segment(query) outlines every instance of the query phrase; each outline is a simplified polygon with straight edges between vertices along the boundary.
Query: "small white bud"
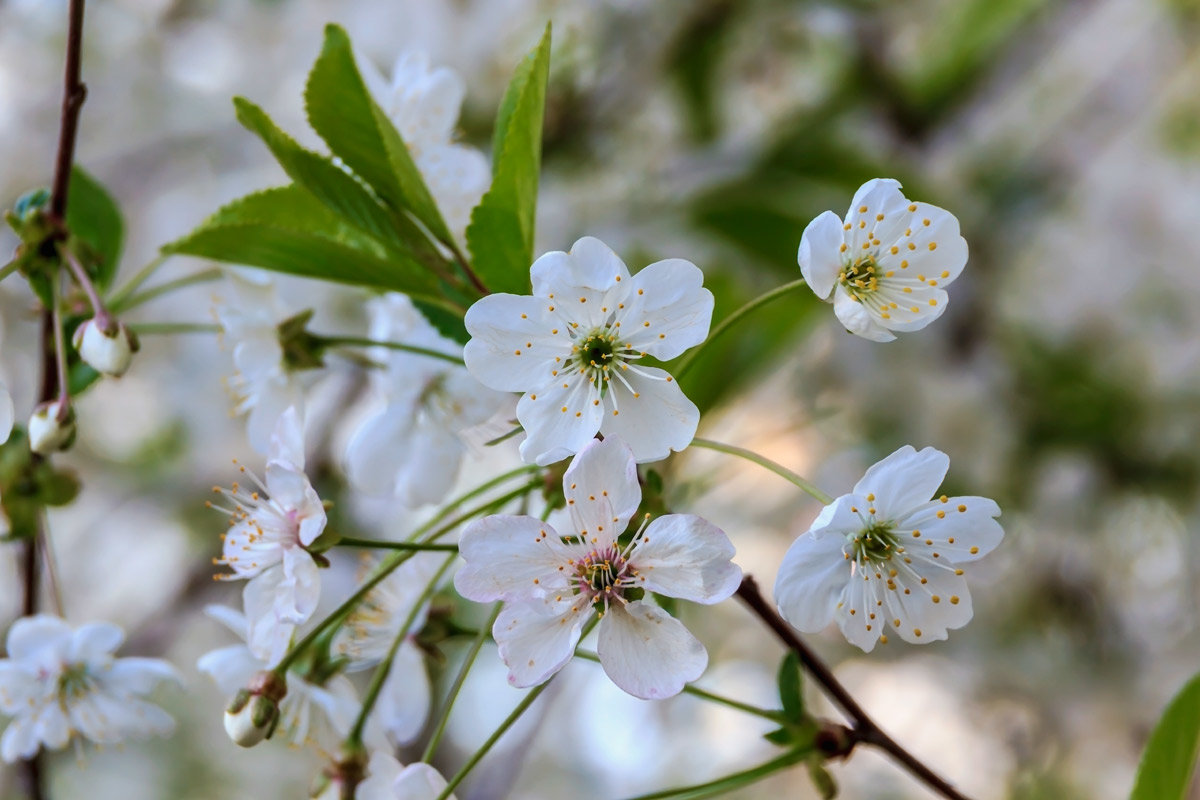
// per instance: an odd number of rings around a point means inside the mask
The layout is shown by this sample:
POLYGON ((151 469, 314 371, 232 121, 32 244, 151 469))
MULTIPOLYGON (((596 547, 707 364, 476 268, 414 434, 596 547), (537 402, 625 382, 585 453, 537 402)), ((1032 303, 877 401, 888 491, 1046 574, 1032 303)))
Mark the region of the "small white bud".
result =
POLYGON ((83 361, 99 372, 115 377, 121 377, 129 367, 132 360, 132 354, 139 349, 137 338, 121 323, 106 317, 105 319, 95 318, 87 320, 76 329, 72 338, 73 343, 83 361))
POLYGON ((59 419, 59 410, 62 400, 39 404, 28 422, 28 433, 31 451, 40 455, 48 455, 54 452, 68 449, 74 441, 76 430, 74 409, 69 406, 63 419, 59 419))
POLYGON ((279 701, 286 695, 286 684, 283 678, 270 671, 256 673, 249 687, 239 691, 225 711, 224 720, 225 729, 231 740, 240 746, 249 748, 272 736, 279 721, 279 701))

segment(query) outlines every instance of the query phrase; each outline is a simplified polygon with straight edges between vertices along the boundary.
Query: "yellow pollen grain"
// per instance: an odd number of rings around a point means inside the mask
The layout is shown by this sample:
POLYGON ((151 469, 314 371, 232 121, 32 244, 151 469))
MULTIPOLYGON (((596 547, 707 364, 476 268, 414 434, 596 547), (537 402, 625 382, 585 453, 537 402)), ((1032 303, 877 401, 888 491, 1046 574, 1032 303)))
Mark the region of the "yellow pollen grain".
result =
POLYGON ((979 550, 980 549, 976 546, 972 546, 969 551, 972 555, 978 554, 979 550))
POLYGON ((965 572, 961 569, 956 569, 955 571, 955 575, 958 576, 962 576, 965 572))
POLYGON ((927 218, 926 218, 924 219, 923 220, 923 225, 927 227, 931 224, 931 220, 927 218))
POLYGON ((890 248, 890 253, 894 255, 898 254, 899 252, 899 247, 894 245, 890 248))
POLYGON ((941 602, 940 601, 940 596, 936 595, 932 595, 931 598, 932 602, 936 604, 941 602))
POLYGON ((922 634, 921 630, 918 628, 914 628, 913 633, 915 637, 920 637, 922 634))
POLYGON ((885 634, 881 634, 880 638, 879 640, 881 644, 887 644, 888 642, 888 638, 885 634))
POLYGON ((939 502, 944 503, 942 504, 948 503, 949 499, 947 495, 943 495, 938 498, 939 502))
POLYGON ((907 246, 910 251, 916 249, 916 247, 915 243, 911 242, 909 242, 907 246))
POLYGON ((519 349, 514 351, 514 355, 519 356, 521 355, 521 351, 519 349))
POLYGON ((917 208, 916 204, 910 204, 907 209, 911 212, 916 212, 917 208))
POLYGON ((859 224, 859 228, 861 229, 865 229, 866 225, 865 221, 860 221, 859 224))
POLYGON ((859 212, 865 214, 868 210, 868 206, 866 205, 862 205, 859 210, 859 212))
POLYGON ((962 504, 958 505, 957 509, 961 514, 961 512, 965 512, 967 510, 967 506, 965 504, 962 504))
POLYGON ((644 290, 643 289, 639 289, 637 293, 639 294, 637 295, 642 295, 644 294, 644 290))
POLYGON ((912 306, 910 310, 911 310, 911 312, 915 313, 919 312, 920 308, 916 306, 912 306))
POLYGON ((901 621, 898 617, 893 620, 893 627, 900 627, 901 625, 901 621))
POLYGON ((568 409, 565 405, 561 409, 562 412, 565 413, 569 410, 568 409))
POLYGON ((521 319, 527 319, 527 315, 523 313, 521 315, 521 319))
POLYGON ((537 399, 537 395, 535 394, 531 394, 530 397, 531 400, 535 400, 537 399))
POLYGON ((851 230, 852 226, 851 223, 848 222, 844 224, 843 228, 847 231, 851 230))
POLYGON ((848 248, 847 244, 843 242, 840 246, 839 251, 844 253, 848 248))
POLYGON ((935 299, 930 299, 929 301, 929 305, 932 306, 936 306, 937 304, 937 300, 935 299))
POLYGON ((941 274, 941 279, 946 279, 950 277, 950 273, 948 270, 944 270, 941 274))
POLYGON ((940 519, 944 519, 945 517, 945 512, 941 510, 937 511, 936 516, 940 519))
POLYGON ((957 595, 953 595, 949 598, 951 605, 957 605, 961 599, 957 595))
POLYGON ((951 536, 950 538, 949 536, 947 541, 950 545, 955 543, 955 537, 951 536))
POLYGON ((895 275, 895 271, 890 270, 886 272, 884 277, 889 278, 893 277, 895 275))
POLYGON ((928 250, 932 251, 936 250, 937 245, 936 242, 930 242, 928 246, 928 250))
POLYGON ((907 269, 910 263, 906 260, 902 260, 900 265, 902 269, 907 269))

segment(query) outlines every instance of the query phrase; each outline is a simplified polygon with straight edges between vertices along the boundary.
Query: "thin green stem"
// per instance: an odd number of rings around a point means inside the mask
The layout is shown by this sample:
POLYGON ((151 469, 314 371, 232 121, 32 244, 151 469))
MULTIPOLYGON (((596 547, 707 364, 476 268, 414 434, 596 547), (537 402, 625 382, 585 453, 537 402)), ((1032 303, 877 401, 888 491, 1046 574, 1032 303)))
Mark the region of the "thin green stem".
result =
POLYGON ((736 456, 754 463, 784 478, 820 502, 827 505, 833 502, 833 498, 794 472, 773 461, 747 449, 700 438, 694 438, 692 445, 736 456))
MULTIPOLYGON (((765 709, 704 690, 689 684, 684 686, 683 692, 690 695, 725 706, 778 723, 782 723, 784 719, 779 711, 765 709)), ((597 663, 601 663, 598 654, 590 651, 577 650, 575 655, 580 658, 597 663)))
POLYGON ((144 323, 134 323, 127 326, 130 330, 139 335, 163 335, 205 333, 220 333, 222 329, 220 325, 212 323, 159 323, 148 322, 144 323))
POLYGON ((318 345, 329 346, 380 347, 408 352, 442 360, 461 366, 464 364, 463 359, 459 356, 419 346, 406 344, 401 342, 375 340, 363 337, 341 336, 330 336, 315 334, 312 337, 318 345))
POLYGON ((397 652, 409 633, 425 603, 432 597, 442 576, 453 562, 455 558, 451 557, 446 559, 428 583, 411 608, 391 646, 385 658, 376 669, 364 695, 360 711, 356 720, 346 739, 347 749, 354 751, 362 746, 362 735, 368 718, 390 671, 397 652))
POLYGON ((497 445, 509 439, 514 437, 523 431, 523 427, 519 425, 505 433, 484 443, 485 448, 497 445))
POLYGON ((15 259, 6 264, 3 268, 0 268, 0 282, 10 275, 17 271, 20 265, 19 261, 15 259))
POLYGON ((123 286, 112 293, 109 297, 109 305, 119 305, 134 292, 167 260, 168 256, 164 254, 160 254, 141 269, 123 286))
POLYGON ((335 546, 343 546, 373 549, 381 549, 407 551, 432 551, 458 553, 458 546, 454 544, 444 544, 401 541, 385 541, 348 537, 339 538, 335 546))
POLYGON ((776 288, 748 302, 723 319, 710 333, 706 340, 688 354, 672 372, 676 378, 681 378, 689 371, 705 348, 719 338, 743 318, 755 310, 777 298, 782 296, 799 287, 805 285, 804 279, 799 279, 776 288))
MULTIPOLYGON (((67 374, 67 356, 61 306, 59 297, 52 297, 53 307, 52 311, 56 369, 58 378, 58 395, 56 417, 60 424, 65 423, 70 415, 70 401, 69 386, 67 374)), ((60 281, 56 278, 55 283, 60 285, 60 281)))
POLYGON ((497 603, 490 614, 487 621, 477 633, 449 690, 437 724, 420 758, 421 762, 430 763, 435 753, 446 728, 452 708, 472 666, 501 610, 501 604, 497 603))
POLYGON ((82 288, 86 295, 92 308, 93 314, 101 328, 107 328, 109 324, 109 318, 105 310, 105 306, 100 297, 97 289, 84 268, 75 255, 65 244, 61 244, 58 248, 60 256, 66 263, 77 284, 82 288))
POLYGON ((115 297, 109 301, 109 310, 114 313, 125 311, 145 303, 181 288, 218 279, 225 273, 219 268, 210 268, 154 287, 137 294, 115 297))
POLYGON ((755 767, 704 783, 671 789, 638 796, 629 800, 699 800, 703 798, 714 797, 758 781, 768 776, 805 760, 809 754, 807 750, 793 750, 755 767))

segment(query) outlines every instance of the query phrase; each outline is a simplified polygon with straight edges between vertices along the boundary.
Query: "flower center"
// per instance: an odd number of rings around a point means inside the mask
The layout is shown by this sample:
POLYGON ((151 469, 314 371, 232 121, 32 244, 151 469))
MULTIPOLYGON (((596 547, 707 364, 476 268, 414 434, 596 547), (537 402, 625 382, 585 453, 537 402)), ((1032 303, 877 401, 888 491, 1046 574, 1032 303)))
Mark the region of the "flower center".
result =
POLYGON ((856 298, 870 293, 878 289, 878 266, 873 256, 869 255, 864 255, 844 265, 838 279, 847 292, 856 298))
POLYGON ((631 568, 623 554, 613 545, 602 550, 595 550, 576 562, 576 589, 580 592, 589 595, 593 603, 599 602, 607 605, 609 600, 623 598, 625 590, 633 585, 631 568))
POLYGON ((584 337, 579 343, 573 346, 573 361, 579 372, 585 374, 592 384, 604 392, 610 379, 609 370, 638 355, 633 351, 619 344, 618 331, 614 328, 605 327, 595 329, 584 337))
POLYGON ((875 522, 853 536, 850 542, 850 558, 860 564, 871 563, 875 564, 887 561, 897 551, 898 539, 891 525, 875 522))
POLYGON ((57 694, 60 700, 77 699, 87 695, 91 690, 93 683, 86 663, 75 663, 65 667, 59 677, 57 685, 57 694))

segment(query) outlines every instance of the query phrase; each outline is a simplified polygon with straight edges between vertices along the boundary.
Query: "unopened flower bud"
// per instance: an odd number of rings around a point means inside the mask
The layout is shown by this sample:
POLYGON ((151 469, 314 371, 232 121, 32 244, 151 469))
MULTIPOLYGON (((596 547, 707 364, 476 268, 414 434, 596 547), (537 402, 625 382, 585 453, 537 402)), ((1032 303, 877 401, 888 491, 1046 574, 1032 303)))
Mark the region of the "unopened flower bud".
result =
POLYGON ((83 361, 99 372, 115 377, 120 377, 128 368, 132 359, 132 354, 140 348, 136 336, 121 323, 104 315, 100 317, 90 319, 78 326, 73 336, 73 343, 83 361))
POLYGON ((256 674, 248 687, 239 691, 226 710, 224 720, 225 731, 235 743, 243 747, 251 747, 272 736, 279 720, 279 702, 287 694, 286 680, 272 671, 263 671, 256 674))
POLYGON ((39 404, 28 422, 28 433, 31 452, 41 455, 47 455, 54 452, 68 449, 74 441, 76 430, 74 410, 68 405, 64 414, 60 414, 60 408, 65 399, 39 404))
POLYGON ((339 757, 325 768, 315 781, 310 791, 310 800, 354 800, 358 785, 363 782, 366 775, 367 765, 366 753, 360 747, 355 750, 344 750, 339 757))

